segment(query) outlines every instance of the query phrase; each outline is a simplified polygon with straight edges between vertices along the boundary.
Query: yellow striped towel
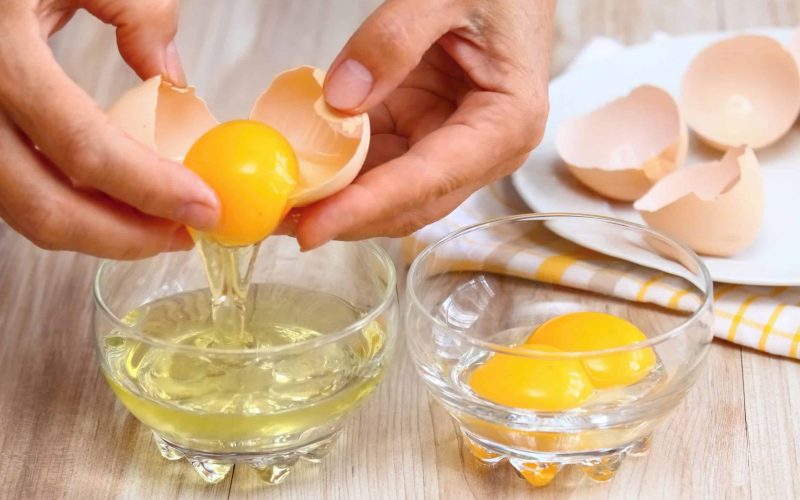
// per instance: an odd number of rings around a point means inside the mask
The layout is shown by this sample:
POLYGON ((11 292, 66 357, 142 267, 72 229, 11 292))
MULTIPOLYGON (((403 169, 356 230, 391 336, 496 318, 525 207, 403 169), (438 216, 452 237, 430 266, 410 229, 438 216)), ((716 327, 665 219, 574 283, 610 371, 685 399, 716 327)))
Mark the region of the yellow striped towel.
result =
MULTIPOLYGON (((698 296, 687 292, 677 280, 666 274, 626 268, 625 263, 608 258, 561 238, 542 227, 540 234, 528 235, 536 241, 537 251, 533 252, 521 242, 518 251, 511 250, 515 258, 499 263, 496 267, 501 272, 566 286, 597 291, 608 291, 627 299, 649 302, 673 308, 691 308, 698 296)), ((717 284, 715 288, 715 315, 714 332, 717 337, 742 345, 775 354, 800 359, 800 287, 763 287, 717 284)), ((403 253, 406 260, 410 260, 425 247, 459 228, 499 217, 529 212, 507 178, 478 191, 447 217, 422 229, 404 241, 403 253)), ((487 255, 468 243, 455 250, 463 254, 450 256, 468 265, 473 261, 485 270, 487 255)))

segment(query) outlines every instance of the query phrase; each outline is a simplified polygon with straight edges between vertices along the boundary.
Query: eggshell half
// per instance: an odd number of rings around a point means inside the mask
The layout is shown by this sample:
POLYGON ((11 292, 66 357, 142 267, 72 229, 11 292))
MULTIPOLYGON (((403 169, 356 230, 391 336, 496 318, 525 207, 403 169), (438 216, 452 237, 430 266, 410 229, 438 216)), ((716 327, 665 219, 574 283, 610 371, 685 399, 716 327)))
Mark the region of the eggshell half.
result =
POLYGON ((689 125, 703 141, 718 149, 746 145, 756 149, 770 145, 779 139, 791 128, 800 111, 800 73, 793 57, 785 47, 770 37, 758 35, 741 35, 714 44, 701 51, 691 62, 683 78, 681 96, 681 109, 689 125))
POLYGON ((791 54, 794 58, 797 65, 800 69, 800 26, 794 31, 793 35, 786 48, 791 54))
POLYGON ((754 241, 762 224, 764 209, 764 187, 759 165, 753 150, 747 147, 738 147, 730 150, 718 161, 680 169, 663 178, 643 197, 635 202, 634 206, 648 225, 682 240, 698 253, 715 256, 730 256, 742 250, 754 241))
POLYGON ((300 168, 301 183, 292 200, 293 206, 304 206, 331 195, 349 185, 359 172, 365 160, 370 140, 369 120, 367 114, 345 115, 330 107, 325 102, 321 91, 326 72, 312 67, 304 66, 280 74, 254 104, 250 118, 261 121, 275 128, 287 138, 297 154, 300 168))
POLYGON ((688 131, 679 114, 679 108, 669 93, 655 86, 644 85, 636 88, 627 95, 610 102, 587 115, 566 121, 559 130, 556 139, 557 150, 573 175, 586 186, 604 196, 620 201, 633 201, 640 197, 659 179, 673 170, 685 160, 688 142, 688 131))
MULTIPOLYGON (((250 118, 265 123, 274 128, 287 138, 298 156, 301 182, 291 201, 293 206, 303 206, 331 195, 349 185, 359 172, 366 158, 370 139, 370 128, 367 114, 351 115, 344 114, 328 106, 321 93, 326 72, 309 66, 304 66, 280 74, 254 104, 250 118)), ((194 142, 207 131, 218 124, 203 100, 196 96, 194 87, 177 88, 155 76, 127 92, 111 106, 108 112, 112 121, 136 139, 158 152, 163 157, 181 161, 194 142)))
POLYGON ((112 122, 119 126, 131 136, 156 151, 161 156, 180 162, 194 142, 207 131, 218 124, 203 100, 196 96, 194 87, 176 88, 158 76, 149 79, 124 94, 109 108, 108 113, 112 122))

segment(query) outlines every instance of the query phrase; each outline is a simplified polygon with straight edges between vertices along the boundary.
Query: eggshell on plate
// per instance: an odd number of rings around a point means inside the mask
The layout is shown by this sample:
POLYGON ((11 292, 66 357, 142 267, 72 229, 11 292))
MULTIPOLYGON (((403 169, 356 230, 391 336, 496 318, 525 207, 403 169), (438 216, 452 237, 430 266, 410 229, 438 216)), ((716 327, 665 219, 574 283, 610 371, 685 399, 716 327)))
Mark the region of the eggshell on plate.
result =
POLYGON ((252 109, 250 118, 266 123, 275 128, 287 138, 295 151, 300 165, 301 185, 293 196, 293 206, 303 206, 333 194, 352 182, 362 167, 369 147, 370 131, 368 116, 364 114, 352 116, 341 113, 326 104, 322 93, 325 71, 306 66, 281 73, 258 99, 252 109))
POLYGON ((699 253, 716 256, 730 256, 742 250, 754 241, 762 224, 764 209, 764 190, 762 177, 756 156, 749 147, 737 147, 728 151, 721 160, 677 170, 661 180, 644 196, 633 204, 648 225, 678 238, 699 253))
MULTIPOLYGON (((328 106, 321 93, 326 72, 309 66, 305 66, 280 73, 254 104, 250 118, 271 126, 287 138, 298 158, 301 183, 291 199, 291 206, 303 206, 331 195, 349 185, 359 172, 365 160, 370 140, 370 130, 368 114, 346 115, 328 106)), ((108 113, 112 121, 133 137, 166 158, 181 162, 195 141, 218 123, 203 100, 197 97, 193 87, 178 88, 155 76, 127 92, 109 108, 108 113)))
POLYGON ((641 85, 627 95, 610 102, 586 115, 566 121, 559 130, 556 139, 556 148, 572 174, 583 184, 602 195, 619 201, 633 201, 640 197, 659 179, 673 170, 685 160, 688 142, 688 131, 681 118, 678 106, 668 92, 651 85, 641 85))
POLYGON ((788 49, 770 37, 758 35, 740 35, 711 45, 699 53, 691 62, 683 78, 681 94, 681 109, 690 128, 694 130, 703 141, 718 149, 746 145, 756 149, 770 145, 783 136, 793 125, 800 111, 800 75, 797 64, 788 49))

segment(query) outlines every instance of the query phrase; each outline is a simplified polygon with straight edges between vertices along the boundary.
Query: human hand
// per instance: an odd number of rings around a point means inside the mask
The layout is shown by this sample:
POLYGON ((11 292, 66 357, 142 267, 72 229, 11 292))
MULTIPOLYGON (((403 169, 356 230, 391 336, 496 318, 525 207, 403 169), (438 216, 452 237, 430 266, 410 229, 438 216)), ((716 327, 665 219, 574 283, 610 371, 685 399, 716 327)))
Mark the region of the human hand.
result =
POLYGON ((448 214, 477 189, 517 169, 541 139, 548 110, 547 94, 554 0, 388 0, 363 23, 330 67, 324 89, 327 102, 335 108, 354 113, 369 111, 373 133, 367 162, 359 177, 347 188, 333 196, 299 211, 295 231, 303 249, 312 249, 332 239, 358 239, 376 236, 404 236, 448 214))
POLYGON ((201 229, 212 229, 219 217, 219 203, 214 193, 194 173, 175 163, 163 159, 110 124, 105 114, 59 67, 47 45, 47 38, 66 24, 78 8, 84 8, 102 21, 117 26, 117 44, 123 58, 144 79, 161 73, 178 86, 186 83, 173 40, 177 28, 178 0, 4 0, 0 20, 0 216, 12 227, 42 248, 72 250, 105 257, 124 259, 145 257, 162 251, 188 248, 192 244, 184 224, 201 229))

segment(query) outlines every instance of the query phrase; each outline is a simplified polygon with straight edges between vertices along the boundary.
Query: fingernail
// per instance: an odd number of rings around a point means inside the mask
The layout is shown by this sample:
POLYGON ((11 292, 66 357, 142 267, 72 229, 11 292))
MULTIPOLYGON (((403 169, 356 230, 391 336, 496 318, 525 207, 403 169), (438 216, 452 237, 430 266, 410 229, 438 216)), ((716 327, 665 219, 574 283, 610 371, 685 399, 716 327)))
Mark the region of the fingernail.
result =
POLYGON ((373 77, 369 70, 356 60, 347 59, 337 67, 325 85, 324 92, 327 103, 332 107, 345 110, 356 108, 366 100, 373 87, 373 77))
POLYGON ((322 246, 334 239, 335 235, 320 234, 318 233, 313 235, 310 239, 306 237, 297 239, 299 240, 301 252, 307 252, 313 250, 322 246))
POLYGON ((215 211, 217 211, 220 205, 219 199, 215 191, 207 184, 202 180, 198 178, 196 183, 192 186, 195 196, 194 202, 202 204, 210 208, 215 211))
POLYGON ((337 232, 336 225, 331 222, 331 213, 323 211, 321 212, 317 211, 312 217, 313 218, 311 227, 307 224, 298 231, 298 242, 300 245, 301 252, 307 252, 320 247, 332 240, 337 236, 337 232))
POLYGON ((187 83, 182 64, 180 60, 175 42, 173 41, 168 44, 165 50, 165 66, 168 78, 173 85, 180 87, 185 87, 187 83))
POLYGON ((175 220, 198 230, 209 230, 214 228, 218 221, 218 215, 216 210, 206 204, 195 202, 188 202, 179 207, 175 214, 175 220))
POLYGON ((317 248, 318 248, 324 244, 328 241, 325 241, 321 242, 315 243, 309 246, 304 246, 300 243, 300 251, 303 253, 309 252, 317 248))
MULTIPOLYGON (((307 252, 315 249, 323 245, 333 239, 333 236, 329 236, 325 231, 320 231, 318 230, 309 232, 308 228, 302 228, 305 230, 300 231, 297 237, 301 252, 307 252)), ((316 224, 317 227, 320 227, 316 224)))

